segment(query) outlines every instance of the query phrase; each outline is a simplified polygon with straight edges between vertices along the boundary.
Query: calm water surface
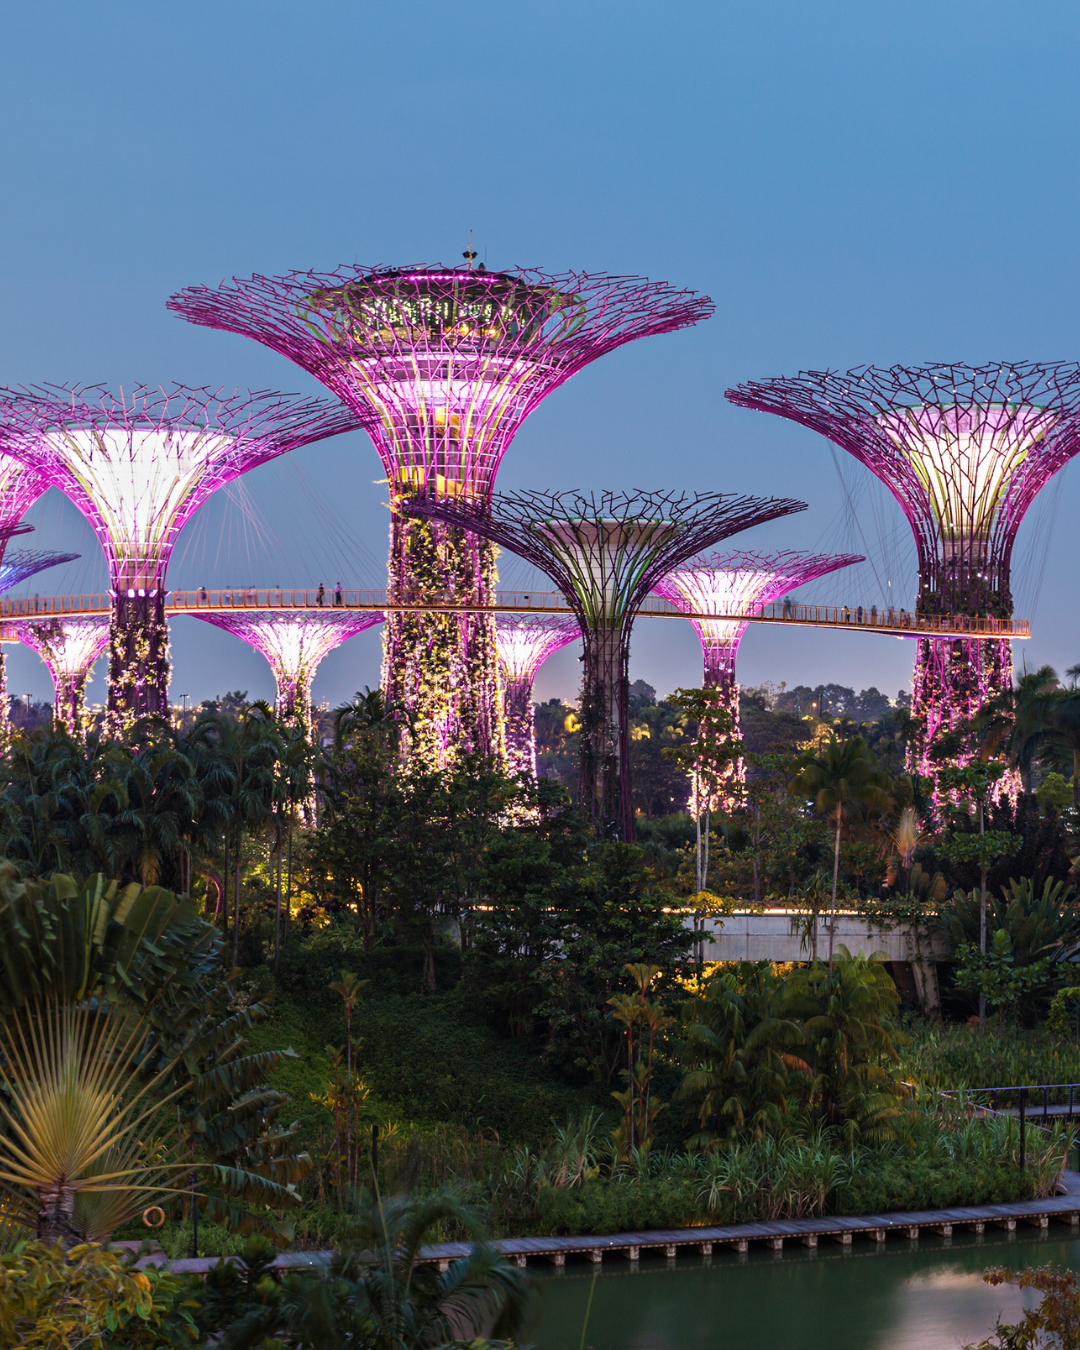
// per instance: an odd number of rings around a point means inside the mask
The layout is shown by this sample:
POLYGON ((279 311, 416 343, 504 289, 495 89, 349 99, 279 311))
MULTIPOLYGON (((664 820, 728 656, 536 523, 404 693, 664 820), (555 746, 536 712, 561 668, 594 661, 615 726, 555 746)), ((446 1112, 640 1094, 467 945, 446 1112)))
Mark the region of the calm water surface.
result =
POLYGON ((989 1334, 996 1320, 1016 1321, 1022 1313, 1021 1297, 1013 1287, 987 1287, 980 1278, 987 1265, 1055 1264, 1080 1269, 1080 1241, 1061 1236, 1067 1230, 1059 1226, 1041 1233, 966 1235, 947 1240, 927 1236, 917 1244, 891 1238, 884 1244, 857 1243, 847 1249, 823 1242, 816 1255, 796 1246, 782 1252, 752 1251, 745 1257, 722 1251, 710 1259, 682 1254, 673 1268, 661 1258, 643 1259, 635 1271, 621 1256, 608 1256, 594 1284, 591 1264, 568 1264, 564 1275, 539 1273, 542 1301, 531 1339, 538 1350, 637 1350, 954 1350, 989 1334), (582 1332, 591 1288, 592 1302, 583 1343, 582 1332))

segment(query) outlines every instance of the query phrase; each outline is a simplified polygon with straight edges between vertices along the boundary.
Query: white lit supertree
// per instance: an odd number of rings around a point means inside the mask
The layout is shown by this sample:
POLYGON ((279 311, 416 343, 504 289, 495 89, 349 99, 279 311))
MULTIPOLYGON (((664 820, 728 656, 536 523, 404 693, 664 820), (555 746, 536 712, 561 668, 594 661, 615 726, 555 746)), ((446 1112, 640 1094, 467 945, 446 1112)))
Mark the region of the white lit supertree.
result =
POLYGON ((526 773, 535 777, 536 769, 535 718, 532 697, 534 679, 541 665, 553 654, 581 636, 577 619, 537 615, 499 615, 496 620, 496 638, 503 693, 508 768, 510 773, 526 773))
POLYGON ((54 617, 18 620, 13 624, 20 640, 37 652, 47 666, 54 685, 54 724, 63 727, 72 735, 79 735, 84 727, 85 705, 85 689, 91 668, 108 647, 110 624, 109 617, 54 617))
MULTIPOLYGON (((813 579, 864 560, 858 555, 820 555, 793 551, 716 553, 692 561, 685 567, 668 574, 653 590, 683 610, 698 635, 704 658, 704 687, 720 690, 725 708, 733 720, 733 737, 739 738, 739 688, 736 677, 736 662, 739 645, 755 610, 813 579)), ((742 761, 732 764, 726 777, 732 780, 742 779, 742 761)))
POLYGON ((1012 620, 1011 561, 1019 526, 1037 494, 1080 450, 1080 363, 995 362, 980 366, 944 363, 912 368, 863 366, 849 371, 813 371, 740 385, 725 394, 735 404, 781 415, 823 434, 864 464, 893 494, 912 528, 918 555, 919 583, 916 610, 919 617, 949 616, 988 636, 919 637, 911 698, 915 730, 908 747, 909 766, 928 776, 936 769, 935 740, 968 722, 984 704, 1012 687, 1012 655, 1009 640, 992 636, 994 623, 1012 620))
POLYGON ((193 616, 231 633, 259 651, 270 664, 276 683, 276 716, 283 722, 300 724, 309 731, 312 725, 311 688, 319 664, 328 653, 352 637, 382 622, 384 616, 378 612, 328 608, 325 612, 317 610, 290 610, 197 612, 193 616))
POLYGON ((139 718, 149 715, 168 717, 168 631, 165 618, 166 572, 171 554, 186 522, 215 490, 261 464, 296 447, 358 427, 355 417, 340 404, 268 392, 227 394, 178 386, 165 390, 140 386, 114 394, 103 387, 46 386, 0 391, 0 445, 71 499, 93 527, 108 561, 113 600, 106 730, 113 736, 126 736, 139 718))
POLYGON ((436 501, 486 503, 504 455, 524 421, 547 396, 592 361, 632 341, 689 327, 709 316, 714 308, 708 298, 645 279, 570 272, 552 275, 529 269, 496 272, 473 266, 475 251, 465 253, 468 266, 342 267, 331 273, 295 272, 279 277, 234 278, 215 287, 193 286, 172 297, 168 307, 192 323, 249 336, 299 364, 352 408, 371 435, 386 472, 391 502, 388 592, 391 605, 384 633, 383 694, 411 715, 402 739, 405 759, 423 770, 443 768, 464 751, 503 757, 494 626, 490 607, 496 581, 495 553, 488 541, 431 518, 411 518, 406 504, 417 492, 436 501), (444 612, 448 598, 462 607, 459 613, 444 612))

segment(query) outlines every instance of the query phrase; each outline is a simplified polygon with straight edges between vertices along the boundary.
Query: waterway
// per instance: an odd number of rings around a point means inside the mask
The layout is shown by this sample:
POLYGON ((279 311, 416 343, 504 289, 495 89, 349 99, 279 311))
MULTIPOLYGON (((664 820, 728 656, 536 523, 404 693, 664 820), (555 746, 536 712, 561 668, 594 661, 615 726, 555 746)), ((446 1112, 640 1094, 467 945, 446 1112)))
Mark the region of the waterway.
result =
POLYGON ((925 1236, 917 1243, 891 1238, 885 1244, 822 1245, 814 1252, 790 1245, 781 1253, 756 1249, 743 1256, 725 1250, 710 1258, 682 1254, 674 1264, 652 1256, 633 1267, 621 1257, 608 1257, 596 1278, 591 1264, 568 1264, 563 1273, 539 1272, 540 1310, 529 1339, 538 1350, 757 1350, 954 1350, 989 1336, 997 1319, 1014 1322, 1022 1315, 1021 1294, 1012 1286, 986 1286, 981 1275, 987 1266, 1057 1265, 1080 1269, 1080 1242, 1059 1225, 1046 1232, 967 1234, 948 1239, 925 1236))

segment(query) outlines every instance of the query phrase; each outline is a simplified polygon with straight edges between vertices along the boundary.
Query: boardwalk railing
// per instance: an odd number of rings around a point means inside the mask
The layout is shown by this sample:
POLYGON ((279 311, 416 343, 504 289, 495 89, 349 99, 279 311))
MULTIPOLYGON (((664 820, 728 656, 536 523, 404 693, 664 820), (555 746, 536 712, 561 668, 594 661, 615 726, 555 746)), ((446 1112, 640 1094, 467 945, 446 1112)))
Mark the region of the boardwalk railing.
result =
MULTIPOLYGON (((167 591, 166 610, 171 614, 212 610, 314 610, 333 608, 387 612, 392 611, 528 613, 567 615, 573 613, 561 594, 547 592, 497 591, 491 605, 466 605, 447 595, 444 601, 434 598, 422 604, 390 602, 386 591, 319 586, 314 588, 274 588, 248 587, 167 591)), ((698 610, 691 616, 663 597, 649 595, 636 612, 641 617, 687 618, 692 617, 735 623, 774 623, 782 625, 826 627, 910 637, 1027 639, 1031 634, 1028 621, 961 615, 922 615, 904 610, 841 606, 802 605, 787 601, 736 614, 698 610)), ((108 614, 113 604, 108 593, 49 597, 0 598, 0 620, 69 615, 108 614)))
POLYGON ((1080 1084, 1076 1083, 1035 1085, 1014 1085, 945 1090, 939 1094, 943 1099, 955 1101, 970 1113, 984 1116, 999 1115, 1018 1118, 1019 1128, 1019 1164, 1022 1170, 1026 1164, 1026 1129, 1030 1126, 1041 1129, 1049 1129, 1055 1124, 1072 1125, 1080 1102, 1080 1084))

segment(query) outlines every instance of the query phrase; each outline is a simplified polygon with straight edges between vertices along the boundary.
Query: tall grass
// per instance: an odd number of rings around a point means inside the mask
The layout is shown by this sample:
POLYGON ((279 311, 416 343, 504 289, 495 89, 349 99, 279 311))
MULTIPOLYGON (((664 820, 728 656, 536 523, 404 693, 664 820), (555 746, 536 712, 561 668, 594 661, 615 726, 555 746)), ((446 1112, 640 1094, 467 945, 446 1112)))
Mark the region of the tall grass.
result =
MULTIPOLYGON (((984 1037, 968 1025, 935 1025, 919 1020, 905 1026, 910 1043, 899 1048, 900 1060, 896 1076, 916 1083, 925 1095, 943 1090, 980 1087, 1080 1083, 1080 1047, 1067 1042, 1053 1042, 1041 1031, 1022 1031, 1015 1035, 1003 1035, 989 1030, 984 1037)), ((1067 1092, 1051 1093, 1050 1101, 1067 1101, 1067 1092)))

